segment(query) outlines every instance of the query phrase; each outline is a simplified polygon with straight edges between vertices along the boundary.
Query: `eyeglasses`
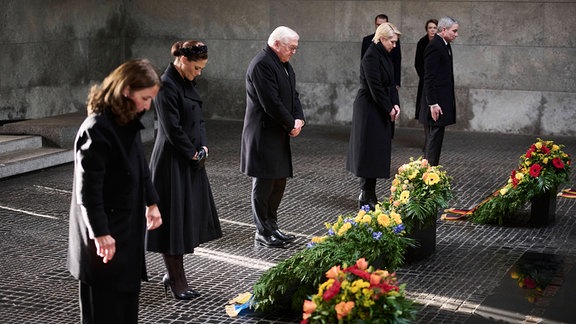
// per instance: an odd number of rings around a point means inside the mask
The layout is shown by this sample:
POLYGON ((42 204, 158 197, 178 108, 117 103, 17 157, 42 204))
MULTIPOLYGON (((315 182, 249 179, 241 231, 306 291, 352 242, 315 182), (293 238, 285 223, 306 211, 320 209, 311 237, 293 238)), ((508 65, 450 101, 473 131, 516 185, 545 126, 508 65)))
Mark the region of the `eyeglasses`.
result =
POLYGON ((298 46, 296 45, 282 44, 288 49, 289 49, 290 52, 296 52, 298 50, 298 46))

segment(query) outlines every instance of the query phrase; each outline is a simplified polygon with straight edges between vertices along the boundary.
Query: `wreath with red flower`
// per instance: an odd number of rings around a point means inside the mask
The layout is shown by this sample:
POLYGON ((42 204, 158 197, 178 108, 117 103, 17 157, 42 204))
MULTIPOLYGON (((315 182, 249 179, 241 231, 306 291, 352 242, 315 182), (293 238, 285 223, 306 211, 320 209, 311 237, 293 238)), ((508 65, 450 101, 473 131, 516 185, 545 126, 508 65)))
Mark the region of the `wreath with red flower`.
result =
POLYGON ((570 156, 561 149, 565 146, 556 144, 552 141, 546 141, 538 138, 520 158, 518 168, 512 171, 507 183, 481 204, 471 213, 470 220, 477 223, 501 225, 511 223, 521 209, 533 198, 547 192, 555 193, 560 185, 569 181, 571 165, 570 156))

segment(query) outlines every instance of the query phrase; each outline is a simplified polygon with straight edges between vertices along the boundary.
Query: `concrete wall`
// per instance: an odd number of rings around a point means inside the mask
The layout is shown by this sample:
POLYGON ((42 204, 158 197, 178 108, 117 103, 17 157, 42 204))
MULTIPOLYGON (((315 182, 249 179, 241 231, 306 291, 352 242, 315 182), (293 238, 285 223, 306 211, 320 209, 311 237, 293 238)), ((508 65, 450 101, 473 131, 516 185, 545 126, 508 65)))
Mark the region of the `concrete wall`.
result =
POLYGON ((127 58, 144 57, 151 59, 161 72, 172 59, 168 50, 174 41, 184 39, 201 39, 209 46, 210 62, 197 84, 205 101, 205 114, 211 118, 242 119, 244 111, 244 72, 251 58, 263 47, 270 32, 278 25, 289 25, 301 35, 299 50, 292 62, 297 74, 298 86, 309 124, 348 124, 351 119, 351 108, 358 86, 360 43, 363 36, 373 31, 373 19, 376 13, 386 13, 402 32, 403 59, 401 99, 403 113, 398 127, 421 127, 413 120, 417 78, 413 65, 416 41, 424 34, 424 23, 428 18, 449 15, 460 21, 460 36, 453 44, 459 122, 450 129, 542 135, 576 135, 576 38, 573 34, 576 29, 576 1, 409 1, 267 0, 125 0, 121 1, 91 0, 5 0, 0 2, 0 120, 36 118, 83 110, 89 85, 100 80, 111 70, 127 58))

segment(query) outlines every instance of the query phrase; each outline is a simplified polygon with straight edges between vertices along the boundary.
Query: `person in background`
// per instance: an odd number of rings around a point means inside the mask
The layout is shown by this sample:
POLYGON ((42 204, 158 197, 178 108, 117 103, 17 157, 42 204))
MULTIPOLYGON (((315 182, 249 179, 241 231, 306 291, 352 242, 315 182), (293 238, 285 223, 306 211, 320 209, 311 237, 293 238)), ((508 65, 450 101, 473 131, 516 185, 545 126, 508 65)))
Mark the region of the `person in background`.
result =
POLYGON ((401 33, 392 23, 383 23, 377 29, 372 43, 367 50, 361 62, 360 77, 360 86, 353 105, 353 115, 346 166, 347 170, 360 178, 360 194, 358 200, 358 208, 368 205, 372 211, 377 203, 376 188, 376 178, 390 178, 391 150, 391 144, 394 127, 394 121, 398 119, 400 112, 398 92, 394 82, 394 69, 390 53, 395 46, 401 33))
MULTIPOLYGON (((438 27, 438 19, 430 19, 426 21, 425 26, 426 34, 418 41, 416 51, 414 64, 419 80, 417 91, 415 111, 415 119, 419 121, 419 115, 421 104, 421 99, 424 81, 424 51, 430 40, 433 39, 436 34, 438 27)), ((426 124, 424 124, 424 139, 423 152, 425 149, 425 145, 427 136, 428 128, 426 124)))
MULTIPOLYGON (((400 41, 399 38, 396 47, 392 50, 391 54, 394 70, 394 82, 398 90, 401 86, 401 62, 402 58, 401 51, 400 41)), ((374 33, 366 36, 362 40, 361 59, 362 59, 365 53, 372 42, 374 37, 374 33)), ((381 24, 389 21, 388 16, 384 14, 380 14, 375 17, 375 30, 381 24)))
POLYGON ((208 49, 206 45, 196 40, 174 42, 171 48, 171 53, 175 60, 168 65, 162 77, 162 88, 153 102, 158 119, 158 131, 150 161, 153 182, 160 196, 159 208, 162 214, 164 227, 148 235, 148 251, 162 253, 167 272, 162 280, 166 294, 169 288, 175 299, 186 300, 199 296, 199 292, 189 287, 186 277, 183 258, 184 254, 193 253, 195 248, 201 244, 221 237, 222 233, 213 196, 204 163, 208 157, 209 150, 202 110, 202 101, 195 88, 195 80, 202 72, 208 61, 208 49))
POLYGON ((293 30, 284 26, 279 26, 270 34, 266 47, 257 54, 250 63, 246 75, 246 97, 247 101, 242 134, 240 165, 241 172, 252 178, 252 188, 251 199, 253 219, 256 225, 255 242, 268 247, 281 247, 295 240, 296 236, 279 230, 277 213, 285 190, 287 177, 293 177, 292 160, 290 138, 299 135, 305 123, 303 111, 296 88, 295 73, 289 61, 298 49, 299 35, 293 30))
POLYGON ((455 40, 458 35, 459 24, 455 19, 448 17, 442 17, 438 23, 438 33, 430 41, 425 50, 424 55, 424 77, 423 94, 419 117, 419 121, 428 127, 428 134, 426 140, 425 157, 433 167, 438 165, 440 157, 444 134, 446 126, 456 123, 456 107, 454 87, 453 60, 453 55, 450 44, 455 40))
POLYGON ((148 60, 130 60, 121 65, 108 75, 101 84, 92 87, 87 100, 88 115, 77 132, 74 147, 74 173, 69 228, 68 269, 80 283, 79 293, 82 323, 138 323, 138 309, 141 280, 147 280, 144 255, 146 230, 156 229, 163 223, 157 206, 158 197, 150 179, 150 175, 139 132, 144 127, 139 120, 142 114, 148 110, 161 85, 159 77, 148 60))

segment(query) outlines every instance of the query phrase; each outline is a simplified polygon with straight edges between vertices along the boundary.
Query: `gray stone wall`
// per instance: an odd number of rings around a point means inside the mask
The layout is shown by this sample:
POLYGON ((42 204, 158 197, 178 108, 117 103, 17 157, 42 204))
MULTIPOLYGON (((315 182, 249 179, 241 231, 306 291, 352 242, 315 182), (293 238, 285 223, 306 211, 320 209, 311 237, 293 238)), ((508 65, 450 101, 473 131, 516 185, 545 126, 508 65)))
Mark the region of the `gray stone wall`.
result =
POLYGON ((576 1, 445 1, 235 0, 186 1, 128 0, 118 1, 108 0, 5 0, 0 2, 0 120, 37 118, 84 110, 84 102, 90 85, 101 80, 109 71, 128 58, 143 57, 150 58, 161 72, 172 59, 168 50, 174 41, 184 39, 201 39, 209 46, 210 62, 197 83, 205 102, 205 113, 209 118, 242 119, 244 111, 244 73, 251 58, 264 46, 270 32, 278 25, 287 25, 301 34, 300 47, 292 62, 297 74, 298 86, 309 124, 348 124, 351 120, 351 107, 357 90, 360 60, 360 43, 363 36, 373 32, 373 18, 378 13, 386 13, 402 33, 402 51, 403 57, 401 98, 402 116, 398 127, 421 127, 413 118, 417 79, 413 64, 416 41, 424 35, 424 22, 429 18, 449 15, 460 21, 460 36, 453 44, 459 120, 451 129, 471 131, 545 135, 576 135, 576 40, 572 32, 576 29, 576 1))

